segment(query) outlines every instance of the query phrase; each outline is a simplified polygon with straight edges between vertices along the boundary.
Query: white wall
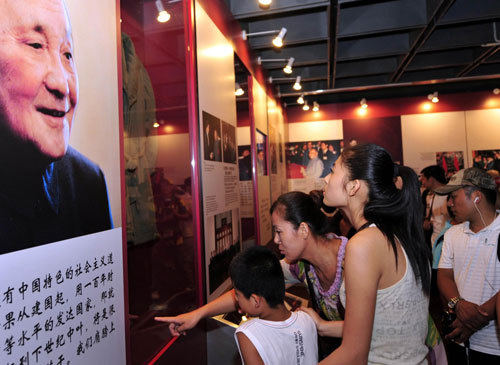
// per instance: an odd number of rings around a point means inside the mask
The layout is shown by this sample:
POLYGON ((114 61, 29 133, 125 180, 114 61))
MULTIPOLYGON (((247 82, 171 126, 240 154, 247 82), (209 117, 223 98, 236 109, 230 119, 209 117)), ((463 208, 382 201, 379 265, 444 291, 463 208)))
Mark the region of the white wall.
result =
POLYGON ((472 151, 477 150, 481 150, 500 149, 500 109, 490 109, 486 110, 465 111, 465 118, 467 133, 467 155, 472 166, 472 151))
POLYGON ((403 163, 408 166, 413 168, 416 172, 420 172, 424 167, 436 164, 436 152, 453 151, 464 151, 464 163, 467 168, 468 164, 468 156, 466 156, 466 140, 465 113, 461 111, 459 112, 451 112, 409 115, 402 115, 401 120, 403 155, 403 163))
POLYGON ((121 197, 119 141, 121 137, 119 131, 119 110, 118 101, 122 91, 118 89, 118 73, 116 15, 116 0, 66 0, 67 7, 72 25, 74 44, 74 55, 79 77, 79 98, 76 115, 71 132, 70 144, 100 166, 104 173, 107 183, 111 209, 115 227, 121 226, 121 197))
POLYGON ((317 121, 294 123, 288 123, 289 140, 286 142, 318 141, 325 140, 338 140, 343 139, 343 133, 342 120, 329 120, 325 121, 317 121))

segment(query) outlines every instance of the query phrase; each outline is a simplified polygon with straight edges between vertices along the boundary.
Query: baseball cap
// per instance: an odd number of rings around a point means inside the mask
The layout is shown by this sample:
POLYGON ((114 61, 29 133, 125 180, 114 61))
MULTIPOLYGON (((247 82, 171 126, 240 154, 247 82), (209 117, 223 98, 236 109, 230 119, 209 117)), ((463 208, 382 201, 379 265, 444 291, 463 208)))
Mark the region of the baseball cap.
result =
POLYGON ((466 186, 472 186, 480 188, 487 189, 495 191, 496 187, 495 181, 489 174, 482 170, 477 168, 469 168, 460 170, 452 176, 449 182, 444 186, 438 188, 433 191, 440 195, 446 195, 454 191, 466 186))

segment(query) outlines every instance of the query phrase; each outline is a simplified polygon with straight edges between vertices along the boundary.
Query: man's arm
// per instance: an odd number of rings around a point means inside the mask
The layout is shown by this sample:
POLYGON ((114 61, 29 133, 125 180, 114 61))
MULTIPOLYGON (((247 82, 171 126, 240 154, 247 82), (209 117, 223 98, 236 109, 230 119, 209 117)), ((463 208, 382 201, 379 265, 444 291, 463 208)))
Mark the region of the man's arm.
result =
POLYGON ((497 321, 499 325, 500 323, 500 296, 499 294, 500 292, 497 292, 496 297, 496 311, 497 321))
MULTIPOLYGON (((487 317, 488 313, 483 310, 480 306, 476 304, 463 299, 461 299, 455 306, 455 312, 458 318, 463 324, 465 326, 474 332, 485 326, 489 321, 487 317)), ((441 293, 445 298, 447 302, 452 298, 461 296, 454 280, 454 274, 453 269, 449 269, 439 268, 438 271, 437 281, 438 287, 441 293)))
POLYGON ((498 304, 496 303, 500 303, 498 299, 500 296, 498 292, 496 294, 492 296, 489 300, 479 306, 482 311, 486 314, 486 317, 488 321, 494 320, 496 318, 496 314, 498 314, 498 304))
POLYGON ((236 334, 239 347, 240 351, 243 362, 246 365, 264 365, 264 363, 258 352, 253 344, 244 333, 240 332, 236 334))

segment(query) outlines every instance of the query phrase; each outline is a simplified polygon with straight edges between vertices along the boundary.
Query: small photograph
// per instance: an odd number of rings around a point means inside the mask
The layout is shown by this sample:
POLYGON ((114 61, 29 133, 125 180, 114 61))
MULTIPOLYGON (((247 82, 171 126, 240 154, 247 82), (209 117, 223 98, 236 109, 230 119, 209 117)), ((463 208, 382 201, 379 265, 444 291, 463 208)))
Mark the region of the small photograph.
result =
POLYGON ((459 170, 464 168, 464 155, 463 151, 449 151, 445 152, 436 152, 436 164, 443 168, 447 181, 454 174, 459 170))
POLYGON ((285 300, 285 305, 290 311, 294 311, 301 307, 307 307, 308 305, 308 300, 286 292, 284 302, 285 300))
POLYGON ((276 175, 278 172, 277 163, 278 165, 277 158, 277 144, 275 143, 271 143, 270 146, 270 150, 271 170, 271 174, 272 174, 276 175))
POLYGON ((209 273, 209 287, 210 293, 213 293, 224 281, 228 279, 228 268, 230 263, 233 258, 240 250, 239 214, 239 209, 227 211, 214 216, 215 234, 214 240, 215 244, 214 249, 210 252, 209 273))
POLYGON ((329 174, 333 165, 340 155, 343 147, 343 140, 328 140, 326 141, 316 141, 290 142, 286 144, 285 149, 286 156, 287 178, 291 179, 312 178, 323 178, 329 174))
POLYGON ((221 123, 219 119, 204 111, 202 112, 203 119, 203 140, 204 158, 205 160, 222 162, 221 123))
POLYGON ((222 134, 223 158, 223 162, 228 163, 236 164, 237 159, 236 156, 236 128, 228 123, 222 121, 222 134))
POLYGON ((252 179, 252 170, 251 149, 251 145, 244 145, 242 146, 238 146, 238 157, 239 179, 241 181, 248 181, 252 179))
POLYGON ((480 150, 472 151, 473 165, 472 167, 476 167, 487 171, 494 170, 500 173, 500 149, 496 149, 492 150, 480 150))
POLYGON ((257 172, 258 176, 268 176, 267 165, 267 147, 266 149, 267 144, 266 142, 267 136, 258 130, 256 130, 256 139, 257 161, 257 172))

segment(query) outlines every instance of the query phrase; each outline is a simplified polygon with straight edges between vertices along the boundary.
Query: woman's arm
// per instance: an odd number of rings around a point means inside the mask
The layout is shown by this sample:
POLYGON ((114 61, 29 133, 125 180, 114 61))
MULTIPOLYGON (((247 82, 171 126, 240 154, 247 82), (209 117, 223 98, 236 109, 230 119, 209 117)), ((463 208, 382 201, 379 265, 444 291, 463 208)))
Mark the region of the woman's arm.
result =
POLYGON ((187 330, 191 329, 196 326, 200 319, 234 311, 236 308, 234 289, 227 292, 213 301, 191 312, 186 313, 173 317, 155 317, 156 322, 157 321, 169 323, 169 327, 170 331, 173 336, 178 336, 181 334, 185 334, 187 330))
POLYGON ((382 270, 383 255, 392 254, 392 250, 379 249, 384 246, 388 247, 384 238, 376 231, 371 229, 362 231, 354 236, 347 246, 345 260, 346 311, 343 326, 343 338, 341 346, 324 360, 320 364, 366 364, 368 357, 371 341, 378 285, 382 270), (377 242, 381 240, 385 241, 383 243, 377 242))
POLYGON ((343 325, 344 321, 328 321, 321 318, 312 308, 301 307, 297 309, 305 312, 312 317, 316 325, 317 330, 318 334, 322 336, 333 337, 342 337, 343 325))

